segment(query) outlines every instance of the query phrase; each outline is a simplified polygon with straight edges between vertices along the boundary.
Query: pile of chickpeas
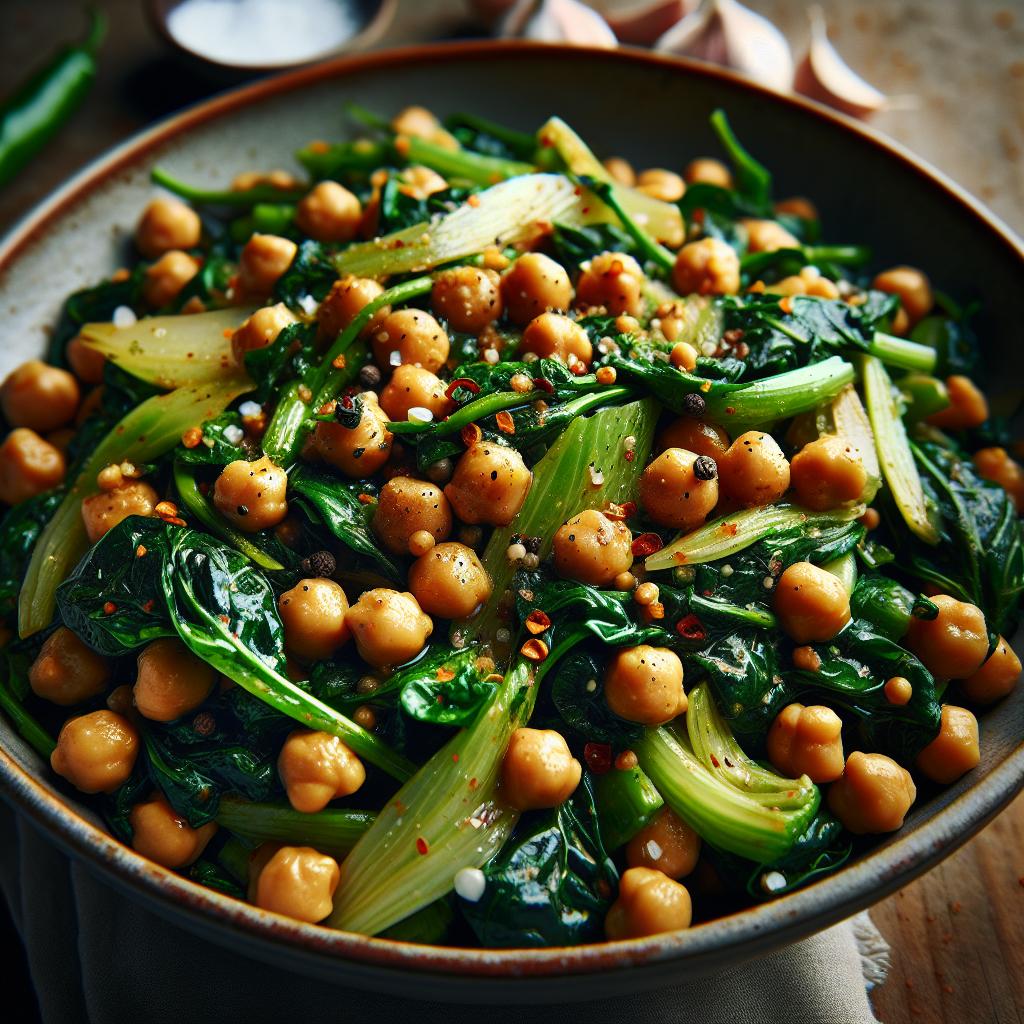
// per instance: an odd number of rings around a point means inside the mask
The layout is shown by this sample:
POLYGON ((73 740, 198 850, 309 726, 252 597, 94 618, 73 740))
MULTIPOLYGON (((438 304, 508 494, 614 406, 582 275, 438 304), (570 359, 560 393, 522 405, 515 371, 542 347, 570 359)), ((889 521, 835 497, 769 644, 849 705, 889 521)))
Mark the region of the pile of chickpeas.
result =
MULTIPOLYGON (((379 586, 355 595, 327 575, 302 578, 278 600, 287 653, 299 679, 316 663, 354 650, 373 680, 422 653, 439 620, 467 618, 492 596, 492 582, 478 555, 486 528, 512 524, 531 488, 532 473, 517 450, 482 438, 423 475, 416 472, 388 427, 413 416, 439 420, 453 409, 444 376, 455 364, 449 330, 478 335, 482 357, 500 356, 499 317, 522 332, 516 359, 557 359, 578 373, 590 370, 595 348, 577 316, 598 311, 618 318, 623 330, 637 330, 648 309, 644 271, 631 255, 610 251, 595 256, 573 281, 563 266, 540 251, 526 251, 512 262, 500 253, 436 273, 428 308, 380 309, 363 329, 374 362, 364 369, 356 422, 320 419, 301 457, 351 480, 382 478, 371 526, 383 550, 410 560, 406 592, 379 586)), ((861 454, 848 439, 833 434, 810 441, 788 458, 772 434, 752 429, 732 439, 722 426, 691 415, 665 422, 639 484, 639 503, 649 522, 668 530, 691 531, 715 516, 790 498, 819 512, 859 502, 869 481, 861 454)), ((71 710, 106 695, 106 708, 69 717, 58 737, 52 768, 83 793, 111 793, 129 779, 140 749, 140 722, 170 722, 197 711, 226 681, 176 639, 153 640, 138 655, 135 682, 111 690, 112 665, 62 625, 47 637, 28 675, 36 696, 71 710)), ((0 501, 12 506, 60 485, 66 472, 65 450, 77 426, 102 400, 103 359, 78 337, 66 349, 70 371, 32 360, 15 369, 0 386, 0 408, 11 430, 0 446, 0 501)), ((831 708, 793 703, 779 711, 767 738, 769 760, 782 775, 825 784, 831 810, 855 835, 898 830, 917 795, 911 772, 883 754, 843 750, 842 721, 831 708)), ((667 806, 629 841, 617 900, 606 917, 606 934, 615 940, 686 927, 691 921, 691 896, 682 882, 698 865, 701 837, 667 806)), ((939 680, 956 679, 968 700, 985 705, 1009 693, 1022 665, 1003 637, 990 655, 982 610, 939 593, 935 620, 914 620, 904 642, 939 680)), ((660 594, 633 553, 633 533, 611 510, 589 509, 569 518, 551 537, 553 570, 564 579, 625 592, 653 614, 660 594)), ((651 728, 671 722, 687 710, 683 663, 671 649, 642 645, 616 650, 603 677, 603 700, 619 718, 651 728)), ((249 897, 259 906, 312 923, 327 917, 341 873, 336 859, 309 847, 263 844, 251 858, 249 897)), ((772 602, 780 627, 793 644, 792 667, 813 673, 821 666, 811 644, 829 642, 851 618, 848 594, 840 579, 810 562, 797 562, 774 580, 772 602)), ((200 268, 201 222, 192 208, 161 197, 148 204, 136 228, 135 245, 147 261, 142 298, 155 311, 171 305, 200 268)), ((559 731, 523 727, 513 733, 501 765, 501 799, 519 811, 553 808, 569 799, 581 781, 581 766, 559 731)), ((289 804, 304 814, 358 792, 367 775, 361 760, 339 739, 323 732, 296 728, 282 744, 276 766, 289 804)), ((299 313, 268 299, 298 251, 289 238, 254 233, 241 250, 232 301, 261 304, 230 337, 234 359, 271 344, 299 313)), ((275 529, 286 538, 291 518, 286 471, 265 456, 224 466, 209 493, 217 512, 243 534, 275 529)), ((218 826, 191 827, 160 793, 152 793, 129 814, 135 850, 167 868, 183 868, 199 858, 218 826)), ((296 224, 304 236, 338 244, 375 235, 379 184, 367 203, 333 180, 315 184, 297 206, 296 224)), ((130 515, 167 515, 157 488, 129 463, 105 467, 80 504, 91 543, 130 515)), ((679 295, 733 295, 740 290, 740 263, 733 247, 706 236, 680 247, 671 277, 679 295)), ((938 737, 916 758, 916 771, 928 780, 948 784, 979 763, 978 723, 969 709, 946 704, 938 737)), ((729 170, 713 159, 694 160, 681 175, 658 168, 636 174, 626 161, 615 157, 605 165, 614 179, 671 203, 696 181, 731 186, 729 170)), ((337 280, 315 313, 320 339, 326 345, 384 290, 378 281, 346 275, 337 280)), ((874 287, 900 296, 894 332, 904 334, 933 308, 932 290, 923 272, 896 266, 875 278, 874 287)), ((977 426, 987 418, 985 398, 967 378, 947 380, 951 405, 930 420, 944 429, 977 426)), ((648 329, 679 369, 693 370, 699 353, 680 335, 680 302, 659 307, 648 329)), ((980 475, 1001 484, 1024 510, 1024 472, 1003 448, 985 448, 974 457, 980 475)), ((797 240, 774 220, 745 219, 739 224, 753 253, 794 246, 797 240)), ((810 267, 770 287, 773 293, 840 297, 836 285, 810 267)), ((396 118, 396 130, 449 146, 453 142, 430 112, 411 107, 396 118)), ((402 173, 403 189, 420 198, 448 187, 437 172, 413 166, 402 173)), ((297 187, 289 175, 241 175, 235 187, 297 187)), ((909 680, 897 676, 885 682, 886 699, 905 705, 914 694, 909 680)), ((779 203, 780 212, 817 216, 806 199, 779 203)), ((375 715, 368 705, 355 718, 372 729, 375 715)), ((198 312, 203 303, 191 299, 181 312, 198 312)), ((868 509, 864 525, 877 526, 877 514, 868 509)), ((513 389, 532 390, 526 376, 513 389)))

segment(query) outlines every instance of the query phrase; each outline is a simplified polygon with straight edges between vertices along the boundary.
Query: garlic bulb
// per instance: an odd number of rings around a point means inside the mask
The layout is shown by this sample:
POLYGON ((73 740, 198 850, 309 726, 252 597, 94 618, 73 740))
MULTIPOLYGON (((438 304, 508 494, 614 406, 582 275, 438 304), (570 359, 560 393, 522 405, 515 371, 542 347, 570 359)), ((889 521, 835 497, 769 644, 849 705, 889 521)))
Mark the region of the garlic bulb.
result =
POLYGON ((789 47, 784 36, 771 22, 733 0, 703 0, 699 8, 668 31, 656 42, 655 49, 720 64, 741 72, 774 89, 787 92, 793 83, 793 63, 789 47))
POLYGON ((824 16, 821 7, 813 6, 808 11, 810 22, 810 39, 807 53, 797 70, 793 89, 811 98, 818 100, 854 117, 865 118, 888 105, 888 97, 859 76, 845 63, 829 40, 824 16))
POLYGON ((499 27, 499 35, 521 37, 549 43, 565 43, 612 48, 617 45, 616 37, 606 21, 595 11, 577 0, 521 0, 506 14, 499 27))
POLYGON ((688 3, 683 0, 654 0, 654 2, 620 11, 610 11, 605 14, 606 19, 619 41, 630 45, 651 46, 660 37, 696 7, 696 3, 688 3))

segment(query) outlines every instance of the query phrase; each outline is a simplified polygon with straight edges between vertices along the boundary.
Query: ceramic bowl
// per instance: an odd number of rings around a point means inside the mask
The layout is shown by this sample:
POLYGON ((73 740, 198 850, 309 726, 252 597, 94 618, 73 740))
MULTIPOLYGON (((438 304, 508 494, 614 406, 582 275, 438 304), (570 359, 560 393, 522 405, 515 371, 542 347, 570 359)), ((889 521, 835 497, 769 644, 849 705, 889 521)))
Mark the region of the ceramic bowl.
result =
MULTIPOLYGON (((940 173, 864 127, 803 100, 780 97, 719 69, 635 52, 592 51, 503 42, 386 52, 320 65, 216 98, 153 127, 92 164, 26 218, 0 246, 0 308, 4 310, 5 343, 0 351, 0 373, 41 351, 64 296, 122 264, 137 213, 154 191, 147 174, 157 162, 185 180, 220 185, 244 169, 288 166, 291 151, 314 138, 337 138, 344 132, 343 103, 350 99, 387 114, 415 101, 442 113, 468 109, 528 130, 556 112, 573 124, 599 153, 622 154, 639 166, 678 166, 695 155, 716 152, 707 117, 715 107, 725 107, 741 139, 774 170, 777 195, 808 194, 820 206, 829 239, 872 243, 879 267, 900 261, 928 268, 938 289, 983 303, 978 324, 997 402, 1015 402, 1022 375, 1019 298, 1024 292, 1024 248, 1008 229, 940 173)), ((881 899, 939 861, 989 821, 1020 790, 1024 777, 1024 687, 982 716, 983 760, 956 784, 915 804, 905 827, 843 870, 791 895, 679 933, 628 942, 571 948, 498 951, 404 945, 297 923, 227 898, 147 862, 109 837, 89 810, 55 785, 54 777, 0 720, 0 779, 3 795, 73 857, 84 861, 122 894, 217 942, 304 974, 380 991, 404 990, 424 998, 489 1002, 573 1000, 669 985, 746 960, 815 932, 881 899)))

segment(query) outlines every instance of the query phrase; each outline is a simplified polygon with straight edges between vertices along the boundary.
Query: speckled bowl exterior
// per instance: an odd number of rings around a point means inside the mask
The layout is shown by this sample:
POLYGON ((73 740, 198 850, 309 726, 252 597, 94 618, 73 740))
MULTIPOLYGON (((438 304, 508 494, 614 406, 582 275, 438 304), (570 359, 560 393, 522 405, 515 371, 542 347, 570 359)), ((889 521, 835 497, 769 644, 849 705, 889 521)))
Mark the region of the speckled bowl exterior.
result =
MULTIPOLYGON (((468 109, 529 130, 556 112, 575 126, 598 152, 622 154, 640 165, 679 166, 692 156, 716 151, 707 121, 713 108, 725 107, 740 137, 775 173, 777 195, 808 194, 820 206, 830 240, 871 242, 879 264, 905 262, 926 267, 938 288, 984 305, 978 322, 996 404, 1016 404, 1023 379, 1018 300, 1024 292, 1024 245, 972 198, 907 152, 861 126, 805 101, 777 96, 722 70, 638 52, 608 52, 504 42, 394 51, 327 63, 224 95, 161 123, 92 164, 33 212, 0 245, 1 373, 41 351, 64 296, 125 263, 132 224, 153 191, 147 172, 158 163, 188 181, 220 185, 244 169, 289 166, 291 151, 312 139, 340 137, 346 99, 387 113, 415 101, 442 113, 468 109)), ((301 924, 224 897, 162 869, 109 838, 92 812, 55 784, 52 774, 4 722, 0 720, 0 794, 72 856, 91 866, 126 899, 137 900, 196 933, 281 966, 346 985, 452 1001, 527 1002, 585 999, 673 984, 736 964, 815 932, 881 899, 948 855, 1003 808, 1024 784, 1024 686, 982 716, 983 756, 980 766, 947 790, 923 795, 902 829, 848 867, 798 892, 685 932, 626 942, 571 948, 493 951, 407 945, 301 924)))

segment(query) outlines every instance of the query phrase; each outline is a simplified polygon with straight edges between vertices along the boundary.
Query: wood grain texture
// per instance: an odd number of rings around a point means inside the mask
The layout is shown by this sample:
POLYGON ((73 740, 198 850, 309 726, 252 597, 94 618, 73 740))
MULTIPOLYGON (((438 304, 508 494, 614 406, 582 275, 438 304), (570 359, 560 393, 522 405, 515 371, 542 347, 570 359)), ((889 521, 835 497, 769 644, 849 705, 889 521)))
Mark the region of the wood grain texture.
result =
MULTIPOLYGON (((835 45, 853 66, 885 93, 906 97, 900 108, 881 114, 873 123, 942 169, 989 204, 1018 231, 1024 230, 1024 8, 1020 0, 860 0, 821 0, 835 45)), ((884 1024, 1024 1023, 1024 795, 996 821, 941 866, 875 908, 872 915, 894 949, 890 980, 873 994, 876 1012, 884 1024)), ((26 172, 0 193, 0 231, 93 157, 162 115, 226 87, 223 80, 201 78, 168 55, 145 21, 142 0, 98 0, 112 22, 94 90, 73 120, 26 172)), ((0 95, 6 95, 28 72, 84 26, 80 0, 0 0, 0 95)), ((402 1, 397 20, 382 46, 467 33, 464 0, 402 1)), ((745 0, 784 29, 798 58, 804 51, 807 29, 803 5, 786 0, 745 0)), ((596 0, 597 7, 636 7, 639 0, 596 0)))

